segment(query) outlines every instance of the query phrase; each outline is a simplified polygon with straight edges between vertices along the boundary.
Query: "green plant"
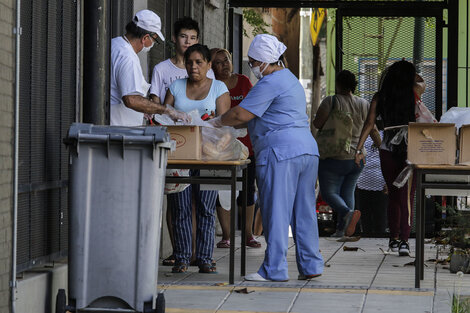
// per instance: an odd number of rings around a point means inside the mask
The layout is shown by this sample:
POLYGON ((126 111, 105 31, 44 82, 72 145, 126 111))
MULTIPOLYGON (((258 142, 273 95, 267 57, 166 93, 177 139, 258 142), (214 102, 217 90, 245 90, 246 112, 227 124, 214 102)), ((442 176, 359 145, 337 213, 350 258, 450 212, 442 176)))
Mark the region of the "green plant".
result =
MULTIPOLYGON (((261 14, 255 10, 253 9, 243 9, 243 17, 245 22, 246 22, 253 27, 252 33, 251 31, 252 36, 255 36, 259 34, 268 33, 268 32, 266 28, 267 27, 271 26, 265 22, 261 14)), ((245 28, 243 28, 243 34, 245 37, 249 37, 249 36, 245 28)))
POLYGON ((451 309, 452 309, 451 313, 466 313, 470 312, 470 297, 468 296, 462 296, 460 292, 461 286, 461 280, 463 279, 464 275, 461 271, 456 274, 457 278, 457 292, 455 289, 455 281, 454 284, 454 292, 452 296, 452 305, 451 309))
POLYGON ((459 295, 455 295, 454 293, 452 301, 452 313, 466 313, 470 312, 470 299, 468 298, 463 298, 459 295))
POLYGON ((451 245, 454 249, 456 248, 461 249, 470 255, 470 211, 464 210, 459 210, 455 207, 451 206, 443 207, 436 203, 436 206, 443 216, 445 215, 445 219, 442 220, 443 229, 439 234, 443 243, 447 243, 451 245), (444 214, 441 213, 445 212, 444 214))

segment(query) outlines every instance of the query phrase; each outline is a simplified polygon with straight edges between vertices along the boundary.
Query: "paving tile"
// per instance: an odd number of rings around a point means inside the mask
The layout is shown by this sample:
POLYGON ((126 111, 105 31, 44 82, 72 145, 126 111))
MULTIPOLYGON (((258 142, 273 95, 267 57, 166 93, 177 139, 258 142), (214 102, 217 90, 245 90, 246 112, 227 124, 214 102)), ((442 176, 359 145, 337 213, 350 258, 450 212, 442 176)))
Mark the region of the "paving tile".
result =
POLYGON ((248 294, 232 293, 220 309, 225 310, 259 312, 286 312, 296 295, 296 292, 278 292, 260 291, 256 291, 248 294))
POLYGON ((433 295, 421 295, 423 296, 416 295, 412 296, 404 295, 380 294, 368 294, 366 298, 363 312, 366 313, 388 312, 393 313, 401 312, 412 313, 431 313, 432 309, 433 295))
POLYGON ((358 293, 330 292, 326 293, 314 292, 301 292, 295 302, 291 312, 296 313, 328 312, 355 313, 360 313, 364 299, 365 290, 363 293, 358 293))
POLYGON ((215 310, 227 295, 229 291, 223 290, 196 290, 198 289, 188 290, 169 289, 164 291, 166 306, 166 308, 170 308, 185 309, 189 311, 197 309, 202 309, 215 310))

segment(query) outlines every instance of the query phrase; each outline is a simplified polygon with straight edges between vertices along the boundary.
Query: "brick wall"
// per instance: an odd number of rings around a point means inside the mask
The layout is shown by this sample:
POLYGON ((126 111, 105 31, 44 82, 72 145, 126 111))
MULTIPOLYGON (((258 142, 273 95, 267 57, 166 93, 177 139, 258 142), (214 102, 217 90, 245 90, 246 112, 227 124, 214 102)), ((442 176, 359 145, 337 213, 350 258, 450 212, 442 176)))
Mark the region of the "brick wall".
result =
POLYGON ((0 46, 0 313, 9 312, 9 297, 10 293, 9 288, 11 261, 11 230, 12 224, 11 219, 12 197, 13 155, 14 93, 14 36, 12 32, 15 23, 14 0, 0 0, 0 41, 2 44, 0 46))

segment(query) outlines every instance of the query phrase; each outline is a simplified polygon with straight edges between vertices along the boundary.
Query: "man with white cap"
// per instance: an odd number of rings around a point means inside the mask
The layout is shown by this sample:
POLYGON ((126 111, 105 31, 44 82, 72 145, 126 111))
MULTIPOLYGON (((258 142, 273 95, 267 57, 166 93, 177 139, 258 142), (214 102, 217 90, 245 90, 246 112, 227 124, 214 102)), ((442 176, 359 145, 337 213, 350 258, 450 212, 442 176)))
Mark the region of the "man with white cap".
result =
POLYGON ((126 34, 112 39, 111 46, 111 90, 110 125, 133 126, 138 126, 143 124, 143 119, 144 113, 152 114, 156 113, 160 114, 164 113, 169 115, 175 120, 187 118, 186 114, 175 110, 171 108, 167 108, 158 103, 152 101, 147 98, 147 94, 150 86, 144 78, 137 53, 142 52, 147 52, 151 49, 158 38, 164 41, 164 37, 161 31, 161 21, 158 15, 149 10, 142 10, 137 12, 132 21, 127 24, 126 29, 126 34))
POLYGON ((264 261, 257 273, 246 275, 244 279, 255 281, 288 281, 287 253, 289 225, 291 226, 296 246, 296 258, 299 274, 298 279, 305 280, 320 276, 323 270, 323 260, 319 251, 318 228, 315 206, 315 184, 317 177, 319 152, 316 143, 310 131, 308 118, 306 114, 306 102, 304 90, 298 80, 283 64, 283 54, 287 48, 272 35, 262 34, 255 37, 248 50, 249 64, 253 73, 259 80, 240 104, 210 122, 216 127, 242 125, 247 123, 256 158, 256 177, 259 191, 261 212, 265 237, 267 245, 264 261))

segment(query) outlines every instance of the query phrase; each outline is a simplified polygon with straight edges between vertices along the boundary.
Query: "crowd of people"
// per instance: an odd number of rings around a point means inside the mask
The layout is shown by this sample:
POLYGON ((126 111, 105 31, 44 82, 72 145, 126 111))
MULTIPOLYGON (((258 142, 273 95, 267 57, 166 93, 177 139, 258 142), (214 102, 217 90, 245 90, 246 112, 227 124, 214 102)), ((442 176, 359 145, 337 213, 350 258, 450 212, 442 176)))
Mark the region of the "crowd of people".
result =
MULTIPOLYGON (((370 103, 354 94, 357 84, 354 74, 343 69, 336 77, 336 92, 322 101, 313 122, 320 135, 331 134, 327 129, 334 119, 345 122, 341 129, 348 138, 340 141, 340 150, 331 150, 332 143, 313 138, 306 109, 306 101, 304 89, 295 75, 287 68, 284 56, 287 47, 274 36, 265 34, 257 35, 248 48, 248 65, 258 82, 253 86, 248 77, 233 72, 232 57, 228 50, 218 47, 211 49, 199 43, 199 28, 197 22, 186 16, 175 22, 172 40, 175 44, 175 55, 153 67, 151 85, 144 78, 137 53, 149 51, 158 40, 165 40, 161 30, 161 19, 151 10, 141 10, 127 26, 125 35, 112 39, 111 54, 111 125, 130 126, 141 125, 154 114, 168 114, 174 121, 189 120, 188 112, 196 110, 214 127, 230 126, 248 128, 248 136, 239 139, 249 148, 246 229, 247 247, 260 248, 261 244, 253 235, 255 200, 257 196, 266 249, 264 260, 257 272, 244 276, 247 281, 288 281, 287 253, 290 226, 295 244, 298 279, 306 280, 321 276, 324 264, 319 247, 318 226, 315 207, 317 177, 322 198, 332 207, 337 216, 336 230, 332 237, 339 238, 353 235, 362 213, 363 226, 373 232, 385 232, 385 205, 390 235, 389 248, 401 255, 410 255, 408 240, 411 227, 412 216, 409 204, 413 200, 414 183, 397 189, 392 183, 406 164, 406 125, 416 120, 415 105, 424 91, 424 83, 412 63, 402 60, 393 64, 384 72, 377 92, 370 103), (372 197, 382 204, 382 210, 376 211, 369 201, 372 197), (385 128, 380 133, 376 126, 378 119, 385 128), (358 182, 362 174, 373 176, 358 182)), ((213 247, 230 248, 230 216, 219 200, 217 191, 203 191, 197 184, 167 196, 168 206, 166 219, 173 248, 172 255, 163 260, 163 264, 172 266, 172 273, 185 273, 191 265, 199 266, 199 273, 216 273, 216 265, 213 259, 213 247), (222 239, 215 245, 215 233, 216 211, 222 230, 222 239)), ((191 176, 199 175, 197 171, 192 171, 191 176)))

